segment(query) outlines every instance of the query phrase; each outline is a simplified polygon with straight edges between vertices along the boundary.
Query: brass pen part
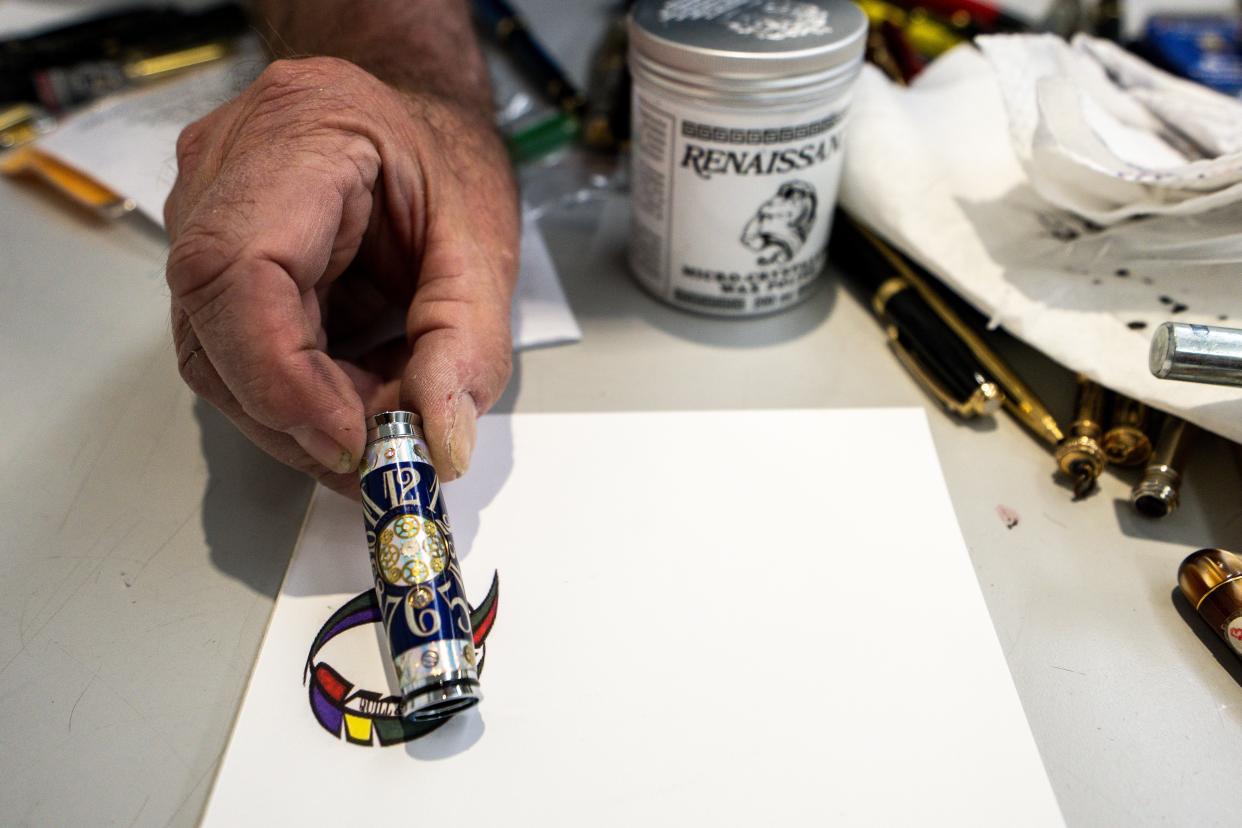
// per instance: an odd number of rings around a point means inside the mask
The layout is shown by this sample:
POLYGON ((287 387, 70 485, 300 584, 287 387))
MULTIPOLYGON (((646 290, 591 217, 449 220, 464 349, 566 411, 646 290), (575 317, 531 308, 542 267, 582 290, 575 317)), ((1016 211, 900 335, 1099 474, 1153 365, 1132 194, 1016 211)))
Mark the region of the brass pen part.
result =
POLYGON ((164 54, 140 59, 124 65, 123 73, 130 81, 149 81, 223 58, 232 51, 231 45, 224 43, 211 43, 164 54))
POLYGON ((874 29, 879 29, 882 23, 888 22, 902 29, 912 46, 919 52, 930 58, 937 56, 966 41, 965 37, 930 16, 922 10, 908 11, 881 0, 859 0, 858 5, 867 16, 874 29))
POLYGON ((1141 479, 1131 492, 1131 503, 1139 513, 1152 518, 1165 517, 1177 509, 1180 501, 1180 489, 1186 456, 1198 428, 1177 417, 1166 413, 1156 445, 1141 479))
POLYGON ((25 103, 20 103, 0 109, 0 151, 7 150, 28 143, 49 130, 54 126, 54 119, 40 107, 25 103))
POLYGON ((1138 466, 1146 463, 1152 453, 1152 442, 1146 432, 1150 418, 1150 412, 1146 405, 1132 398, 1114 392, 1112 409, 1108 429, 1103 436, 1101 445, 1109 463, 1121 466, 1138 466))
POLYGON ((998 393, 1005 408, 1016 420, 1049 445, 1056 446, 1063 440, 1063 433, 1057 421, 1033 392, 971 326, 964 322, 927 282, 920 276, 889 246, 863 225, 856 223, 859 229, 911 287, 916 289, 936 314, 947 324, 995 381, 998 393))
POLYGON ((1107 458, 1099 442, 1103 434, 1102 419, 1105 408, 1105 389, 1080 374, 1077 379, 1078 387, 1074 418, 1069 427, 1069 433, 1057 447, 1055 455, 1060 471, 1073 480, 1074 500, 1079 500, 1089 492, 1104 469, 1107 458))

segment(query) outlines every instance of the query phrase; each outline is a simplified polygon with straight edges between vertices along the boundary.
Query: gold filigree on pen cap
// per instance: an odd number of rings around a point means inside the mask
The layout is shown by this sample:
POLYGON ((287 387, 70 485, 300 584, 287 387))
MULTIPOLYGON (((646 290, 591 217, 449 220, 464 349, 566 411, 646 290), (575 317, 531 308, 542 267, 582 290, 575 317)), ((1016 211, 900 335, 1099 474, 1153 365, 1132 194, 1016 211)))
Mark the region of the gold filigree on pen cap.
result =
POLYGON ((1073 481, 1074 500, 1082 499, 1091 490, 1107 463, 1107 457, 1099 442, 1104 432, 1101 422, 1105 408, 1106 394, 1104 388, 1079 374, 1074 418, 1068 429, 1068 435, 1057 447, 1055 455, 1060 471, 1073 481))
POLYGON ((1150 420, 1149 409, 1145 404, 1115 392, 1109 426, 1103 437, 1101 445, 1109 462, 1121 466, 1138 466, 1144 464, 1150 458, 1152 451, 1152 443, 1146 431, 1150 420))

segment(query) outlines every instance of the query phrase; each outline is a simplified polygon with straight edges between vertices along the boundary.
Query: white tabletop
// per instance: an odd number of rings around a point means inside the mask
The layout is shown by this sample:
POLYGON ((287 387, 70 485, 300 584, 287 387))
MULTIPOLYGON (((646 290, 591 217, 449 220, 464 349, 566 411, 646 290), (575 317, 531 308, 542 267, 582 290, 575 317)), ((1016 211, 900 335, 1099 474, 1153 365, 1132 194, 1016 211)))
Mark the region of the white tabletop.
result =
MULTIPOLYGON (((200 814, 310 493, 310 483, 255 450, 213 409, 196 401, 177 374, 168 328, 163 236, 137 219, 102 225, 30 185, 0 180, 0 429, 4 474, 0 495, 0 812, 10 824, 192 824, 200 814)), ((1193 456, 1182 510, 1163 522, 1139 519, 1125 503, 1130 481, 1106 474, 1100 492, 1078 504, 1053 480, 1051 456, 1006 418, 989 427, 957 424, 935 408, 887 353, 878 327, 859 302, 831 279, 815 297, 790 312, 756 322, 713 321, 665 308, 632 286, 623 264, 624 212, 592 204, 545 218, 544 230, 585 337, 580 345, 522 353, 501 411, 619 411, 926 405, 952 499, 1006 657, 1061 807, 1070 825, 1236 824, 1236 768, 1242 765, 1242 665, 1183 619, 1173 599, 1176 566, 1184 555, 1203 545, 1242 549, 1242 507, 1235 456, 1224 442, 1205 439, 1193 456), (1009 530, 996 512, 999 505, 1018 513, 1019 525, 1009 530)), ((572 67, 581 68, 592 37, 553 0, 526 1, 535 25, 572 67)), ((1068 410, 1072 380, 1066 372, 1023 348, 1012 356, 1060 412, 1068 410)))

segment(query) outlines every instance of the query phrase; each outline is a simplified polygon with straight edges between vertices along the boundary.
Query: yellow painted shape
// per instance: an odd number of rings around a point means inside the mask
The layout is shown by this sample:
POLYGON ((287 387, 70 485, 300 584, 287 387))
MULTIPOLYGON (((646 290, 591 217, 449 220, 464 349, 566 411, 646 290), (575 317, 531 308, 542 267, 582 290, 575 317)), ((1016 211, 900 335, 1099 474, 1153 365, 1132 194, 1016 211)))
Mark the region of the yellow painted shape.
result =
POLYGON ((344 717, 346 728, 350 737, 355 740, 369 743, 371 741, 372 719, 351 714, 346 712, 344 717))

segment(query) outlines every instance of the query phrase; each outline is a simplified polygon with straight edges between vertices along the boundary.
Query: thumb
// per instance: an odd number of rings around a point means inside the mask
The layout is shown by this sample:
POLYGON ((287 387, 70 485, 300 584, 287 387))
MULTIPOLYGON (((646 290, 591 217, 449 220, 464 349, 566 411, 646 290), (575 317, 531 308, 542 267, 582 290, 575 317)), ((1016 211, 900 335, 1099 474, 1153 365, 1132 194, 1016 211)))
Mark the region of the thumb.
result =
POLYGON ((441 234, 444 225, 430 227, 418 284, 407 318, 407 333, 413 351, 403 374, 400 393, 402 404, 419 413, 437 474, 445 481, 461 476, 469 466, 476 440, 476 419, 496 402, 503 392, 511 372, 510 306, 517 275, 518 251, 516 217, 493 216, 482 245, 478 234, 479 222, 454 222, 454 227, 441 234))

